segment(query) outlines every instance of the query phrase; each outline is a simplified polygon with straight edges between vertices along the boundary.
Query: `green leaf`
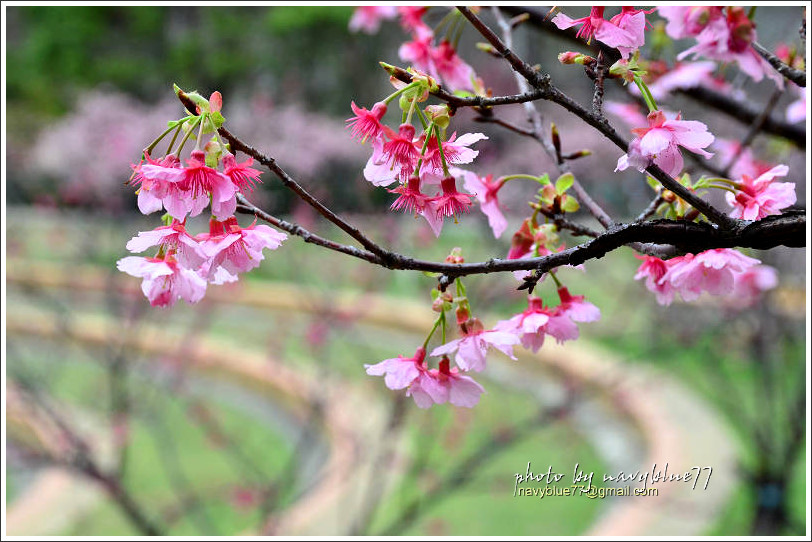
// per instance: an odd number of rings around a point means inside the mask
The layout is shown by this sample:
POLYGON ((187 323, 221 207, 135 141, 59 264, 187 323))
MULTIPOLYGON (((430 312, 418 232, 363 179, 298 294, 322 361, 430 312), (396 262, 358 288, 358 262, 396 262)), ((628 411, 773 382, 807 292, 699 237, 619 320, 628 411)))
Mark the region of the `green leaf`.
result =
POLYGON ((659 191, 661 187, 661 183, 659 181, 652 177, 647 175, 646 180, 650 187, 656 191, 659 191))
POLYGON ((564 196, 561 207, 564 212, 571 213, 576 212, 580 207, 578 201, 574 198, 570 196, 564 196))
POLYGON ((557 180, 555 184, 556 192, 560 195, 565 193, 573 184, 575 180, 574 176, 570 173, 565 173, 564 175, 560 176, 557 180))

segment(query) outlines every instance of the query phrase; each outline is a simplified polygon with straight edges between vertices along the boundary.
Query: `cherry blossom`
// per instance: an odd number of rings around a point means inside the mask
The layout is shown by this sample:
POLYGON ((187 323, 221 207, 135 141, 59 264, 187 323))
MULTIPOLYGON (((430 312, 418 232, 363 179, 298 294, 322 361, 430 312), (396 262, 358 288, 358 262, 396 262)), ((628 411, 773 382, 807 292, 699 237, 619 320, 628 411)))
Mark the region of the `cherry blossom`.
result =
POLYGON ((463 179, 463 185, 466 190, 474 195, 480 203, 480 209, 487 217, 495 238, 499 238, 507 227, 507 221, 501 209, 497 197, 498 191, 505 185, 504 181, 498 179, 494 180, 492 175, 481 177, 472 172, 468 171, 458 170, 463 179))
POLYGON ((225 219, 233 215, 236 209, 236 197, 237 187, 228 176, 206 165, 204 151, 194 150, 187 161, 188 167, 184 168, 184 180, 180 183, 183 190, 190 193, 191 198, 195 198, 201 195, 211 194, 211 202, 212 214, 221 219, 225 219))
POLYGON ((390 140, 383 144, 383 152, 382 157, 385 162, 394 168, 399 168, 399 177, 405 180, 414 170, 421 155, 414 141, 415 129, 411 124, 404 123, 400 125, 398 133, 394 133, 391 129, 385 126, 385 131, 390 140))
POLYGON ((757 303, 765 291, 775 288, 778 283, 777 273, 775 269, 766 265, 755 265, 741 273, 736 275, 732 293, 726 302, 726 306, 742 309, 752 306, 757 303))
POLYGON ((150 231, 140 232, 125 245, 129 251, 136 253, 142 252, 153 246, 164 245, 164 247, 173 251, 178 262, 188 269, 197 269, 207 258, 206 254, 196 239, 188 234, 183 223, 174 220, 170 226, 163 226, 150 231))
POLYGON ((416 214, 425 210, 429 197, 420 191, 420 178, 417 176, 413 176, 408 179, 407 183, 399 186, 393 190, 388 191, 399 194, 399 196, 393 203, 389 209, 395 211, 403 209, 407 212, 416 214))
POLYGON ((387 105, 383 102, 379 102, 375 103, 371 111, 364 108, 359 108, 352 100, 351 107, 356 116, 346 120, 347 126, 351 128, 351 138, 357 139, 363 143, 368 139, 375 139, 381 136, 383 132, 383 126, 380 121, 387 112, 387 105))
POLYGON ((486 354, 489 348, 493 347, 501 351, 512 359, 516 359, 512 351, 512 346, 518 343, 519 339, 515 335, 501 331, 493 330, 485 330, 478 320, 474 319, 467 324, 463 324, 465 328, 464 336, 437 347, 431 352, 431 356, 437 356, 448 355, 456 352, 455 363, 462 370, 479 372, 485 369, 486 361, 486 354))
POLYGON ((388 389, 397 390, 405 388, 412 384, 420 375, 424 370, 423 365, 426 353, 424 347, 419 347, 412 358, 406 358, 400 355, 396 358, 386 359, 375 365, 364 365, 368 375, 377 376, 385 376, 384 381, 388 389))
POLYGON ((209 200, 206 194, 200 194, 196 197, 188 193, 184 186, 185 171, 176 155, 171 154, 159 160, 153 160, 149 155, 145 153, 147 164, 141 163, 132 166, 134 173, 133 184, 139 186, 138 195, 138 202, 139 210, 146 215, 164 208, 173 218, 183 221, 188 213, 196 217, 208 204, 209 200))
POLYGON ((419 408, 428 408, 435 404, 441 404, 449 402, 453 405, 470 408, 474 406, 479 402, 480 396, 486 390, 470 377, 459 374, 456 367, 451 370, 448 358, 444 357, 439 363, 439 368, 422 371, 418 377, 407 390, 407 395, 412 397, 419 408))
POLYGON ((630 53, 644 45, 645 11, 624 7, 622 13, 608 21, 603 18, 605 7, 599 6, 593 6, 589 16, 577 19, 573 19, 562 13, 557 14, 552 21, 559 29, 565 29, 582 24, 575 37, 584 38, 589 42, 593 37, 611 47, 618 48, 623 58, 628 58, 630 53))
POLYGON ((524 311, 507 320, 498 322, 494 327, 495 330, 513 334, 518 337, 523 347, 536 352, 543 346, 545 334, 545 327, 553 313, 552 310, 544 306, 541 299, 537 297, 530 296, 528 299, 528 308, 524 311))
POLYGON ((264 258, 262 250, 268 248, 275 251, 288 236, 266 225, 257 225, 253 223, 250 227, 242 228, 238 225, 236 218, 232 217, 223 222, 212 219, 210 223, 210 233, 198 235, 203 249, 210 260, 203 274, 208 278, 214 278, 217 269, 221 267, 231 275, 235 275, 257 267, 264 258))
POLYGON ((619 159, 615 171, 622 171, 632 166, 642 172, 653 162, 673 177, 678 175, 682 170, 684 162, 678 146, 680 146, 710 159, 714 154, 702 150, 714 141, 714 135, 707 131, 707 125, 698 121, 683 121, 679 114, 673 119, 667 119, 663 111, 653 111, 648 116, 649 127, 631 130, 638 136, 629 144, 628 153, 619 159))
POLYGON ((430 51, 431 59, 436 74, 442 79, 445 84, 453 89, 472 89, 472 81, 475 76, 474 70, 458 56, 456 50, 447 40, 443 40, 440 45, 430 51))
POLYGON ((375 34, 379 29, 381 21, 393 19, 398 15, 398 8, 395 6, 385 5, 383 6, 360 6, 356 8, 349 22, 349 30, 353 32, 363 31, 368 34, 375 34))
POLYGON ((800 97, 787 106, 786 115, 787 122, 794 123, 803 122, 806 120, 808 107, 807 104, 807 93, 806 88, 802 88, 795 85, 790 85, 794 93, 800 97))
POLYGON ((442 194, 433 198, 438 218, 449 216, 453 216, 456 220, 459 215, 467 212, 472 204, 471 199, 472 195, 458 192, 456 186, 456 180, 453 175, 449 175, 441 180, 442 194))
POLYGON ((555 338, 558 343, 562 343, 567 340, 573 340, 579 338, 579 331, 575 322, 590 322, 600 320, 600 311, 596 306, 585 300, 584 296, 572 296, 566 287, 559 287, 558 292, 561 303, 555 309, 553 313, 549 315, 549 319, 545 327, 545 332, 555 338))
POLYGON ((778 165, 754 179, 747 175, 743 175, 741 180, 737 185, 737 193, 726 192, 726 200, 734 209, 729 216, 746 220, 758 220, 770 215, 780 214, 782 209, 792 205, 796 202, 795 183, 787 183, 774 182, 774 178, 786 176, 789 169, 786 165, 778 165))
POLYGON ((692 301, 698 298, 703 291, 719 296, 730 294, 733 289, 736 276, 752 266, 761 263, 756 259, 748 257, 733 249, 712 249, 695 255, 687 254, 670 260, 667 271, 660 281, 669 282, 685 301, 692 301))
POLYGON ((142 285, 142 291, 149 300, 152 306, 159 306, 164 307, 173 306, 178 299, 183 299, 190 303, 196 303, 204 297, 206 289, 206 281, 194 271, 181 266, 170 252, 162 257, 148 258, 132 256, 123 258, 117 262, 117 268, 121 271, 137 277, 143 278, 142 285))
POLYGON ((263 182, 259 178, 262 172, 251 167, 253 163, 253 158, 249 157, 245 162, 237 163, 233 154, 227 152, 222 156, 223 172, 237 187, 240 191, 245 192, 246 189, 253 190, 254 184, 263 182))
POLYGON ((662 281, 663 276, 667 273, 669 262, 653 256, 634 256, 643 261, 633 279, 638 280, 645 278, 645 284, 647 289, 655 294, 658 304, 667 306, 671 304, 673 300, 675 291, 671 283, 662 281))

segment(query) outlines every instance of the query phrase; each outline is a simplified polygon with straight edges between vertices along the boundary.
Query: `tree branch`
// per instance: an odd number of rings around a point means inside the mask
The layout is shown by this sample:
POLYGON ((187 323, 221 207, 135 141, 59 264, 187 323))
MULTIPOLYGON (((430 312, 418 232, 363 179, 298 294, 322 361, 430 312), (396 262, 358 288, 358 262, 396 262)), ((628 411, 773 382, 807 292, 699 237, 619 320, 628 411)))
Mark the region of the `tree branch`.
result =
POLYGON ((751 43, 751 47, 761 56, 780 74, 789 80, 801 87, 806 87, 806 72, 794 68, 784 63, 781 59, 755 41, 751 43))

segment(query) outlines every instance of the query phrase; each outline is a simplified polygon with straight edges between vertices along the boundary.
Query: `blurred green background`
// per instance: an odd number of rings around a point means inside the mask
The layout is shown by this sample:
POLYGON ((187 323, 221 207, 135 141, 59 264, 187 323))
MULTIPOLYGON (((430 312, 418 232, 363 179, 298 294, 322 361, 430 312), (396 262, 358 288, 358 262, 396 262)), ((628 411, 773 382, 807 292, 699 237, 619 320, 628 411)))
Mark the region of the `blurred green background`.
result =
MULTIPOLYGON (((419 274, 387 272, 290 240, 235 288, 211 287, 212 301, 160 311, 150 309, 131 278, 114 271, 128 238, 157 224, 157 218, 138 214, 131 188, 123 186, 140 151, 180 110, 170 87, 223 92, 227 125, 242 138, 280 160, 307 188, 395 251, 439 261, 458 245, 469 262, 504 255, 529 195, 514 187, 505 193, 511 229, 495 241, 481 213, 465 217, 435 242, 424 223, 386 213, 392 197, 361 178, 370 149, 350 140, 344 126, 352 101, 368 107, 391 90, 378 61, 398 63, 397 48, 407 37, 394 21, 373 36, 349 33, 350 7, 5 7, 7 36, 6 268, 8 432, 6 494, 18 534, 127 535, 155 531, 171 535, 241 534, 578 535, 619 514, 623 499, 514 499, 514 475, 528 463, 569 473, 575 464, 595 473, 647 467, 647 436, 611 380, 595 388, 528 355, 517 363, 495 356, 481 380, 489 392, 473 411, 443 405, 424 412, 363 373, 363 365, 412 352, 426 333, 409 327, 412 312, 431 319, 429 292, 436 280, 419 274), (370 318, 373 294, 416 302, 386 324, 370 318), (302 383, 268 384, 258 377, 288 368, 302 383), (231 351, 212 362, 201 362, 198 344, 213 344, 231 351), (152 350, 122 340, 162 329, 152 350), (335 300, 346 294, 354 296, 349 308, 335 300), (336 494, 319 502, 325 485, 336 494), (94 477, 86 459, 102 470, 94 477)), ((639 261, 623 249, 580 270, 562 270, 564 283, 602 308, 602 320, 582 327, 581 338, 632 373, 673 383, 719 434, 691 436, 701 447, 734 449, 725 490, 705 510, 690 498, 652 498, 652 508, 685 520, 702 516, 693 534, 799 534, 805 532, 805 250, 778 249, 754 255, 779 269, 782 284, 754 310, 738 311, 711 301, 660 308, 642 285, 631 280, 639 261)), ((619 153, 559 109, 543 109, 560 128, 566 149, 591 148, 594 156, 572 163, 575 174, 616 217, 633 217, 652 195, 636 173, 606 183, 619 153)), ((459 132, 487 132, 474 168, 481 173, 545 172, 550 165, 537 146, 473 121, 464 111, 453 120, 459 132)), ((586 104, 592 94, 582 72, 554 64, 561 43, 524 25, 517 30, 517 48, 551 71, 558 85, 586 104)), ((523 309, 524 298, 509 277, 482 276, 466 282, 474 307, 491 325, 523 309)), ((268 176, 251 200, 320 233, 346 241, 268 176)), ((499 61, 472 49, 477 38, 469 27, 462 36, 461 54, 497 93, 515 93, 514 80, 499 61)), ((757 147, 763 158, 790 163, 803 202, 805 153, 763 138, 757 147)), ((801 8, 758 9, 762 42, 773 46, 801 8)), ((672 106, 700 117, 720 136, 739 138, 743 127, 684 100, 672 106)), ((755 85, 730 77, 759 100, 769 93, 770 83, 755 85)), ((648 534, 680 534, 672 524, 654 519, 648 534)), ((431 8, 425 20, 438 23, 448 8, 431 8)), ((552 284, 542 285, 541 296, 554 297, 552 284)), ((520 106, 505 114, 522 123, 520 106)))

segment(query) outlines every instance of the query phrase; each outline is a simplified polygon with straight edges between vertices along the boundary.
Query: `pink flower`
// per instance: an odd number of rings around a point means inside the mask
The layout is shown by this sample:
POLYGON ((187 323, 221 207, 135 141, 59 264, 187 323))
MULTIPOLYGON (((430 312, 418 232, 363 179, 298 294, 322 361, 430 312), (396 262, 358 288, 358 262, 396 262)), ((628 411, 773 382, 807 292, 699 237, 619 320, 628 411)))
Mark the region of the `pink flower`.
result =
POLYGON ((385 383, 388 388, 394 390, 404 389, 410 385, 420 376, 421 372, 425 370, 423 364, 425 357, 425 350, 420 346, 412 358, 405 358, 400 355, 396 358, 387 359, 375 365, 364 365, 368 375, 377 376, 381 376, 385 375, 385 383))
POLYGON ((363 31, 368 34, 373 34, 378 31, 382 20, 388 20, 397 17, 397 6, 384 5, 386 6, 360 6, 356 8, 349 22, 349 30, 353 32, 363 31))
POLYGON ((746 220, 758 220, 766 216, 780 214, 782 209, 792 205, 796 202, 795 183, 785 183, 773 182, 773 178, 786 176, 789 168, 785 165, 779 165, 762 174, 754 180, 749 175, 743 175, 742 179, 737 185, 738 190, 736 194, 726 192, 727 201, 734 209, 729 216, 746 220))
POLYGON ((783 78, 749 45, 757 39, 755 24, 750 21, 742 7, 726 7, 724 14, 716 8, 705 8, 707 11, 698 11, 702 16, 699 21, 705 24, 690 26, 683 26, 682 31, 694 35, 689 29, 694 30, 701 27, 701 31, 696 35, 697 44, 676 56, 678 60, 694 55, 722 62, 737 62, 740 68, 755 81, 760 81, 765 75, 772 79, 780 89, 784 87, 783 78))
POLYGON ((439 364, 439 368, 422 371, 418 377, 407 390, 407 396, 412 396, 419 408, 428 408, 435 404, 442 404, 448 402, 457 406, 471 408, 479 402, 480 395, 486 390, 470 377, 459 374, 457 368, 450 369, 449 359, 444 357, 439 364))
POLYGON ((413 37, 412 41, 404 43, 398 48, 398 54, 402 61, 410 63, 411 66, 430 75, 435 78, 439 76, 435 68, 433 61, 433 34, 430 32, 422 32, 413 37))
POLYGON ((377 102, 370 111, 365 108, 360 108, 352 101, 351 107, 356 116, 346 120, 347 126, 352 128, 351 136, 353 139, 358 138, 363 144, 368 138, 375 139, 381 136, 383 132, 383 127, 380 121, 387 111, 387 107, 385 103, 381 102, 377 102))
POLYGON ((455 217, 455 222, 460 214, 467 213, 472 204, 471 199, 471 195, 458 192, 456 188, 456 181, 454 176, 448 176, 441 180, 442 194, 434 198, 433 201, 437 208, 436 212, 438 218, 449 216, 455 217))
POLYGON ((523 347, 536 352, 542 347, 545 335, 545 327, 554 311, 544 306, 541 299, 536 297, 528 297, 528 308, 523 312, 514 316, 508 320, 498 322, 493 329, 513 334, 519 338, 523 347))
POLYGON ((634 256, 643 261, 634 277, 635 280, 646 279, 645 284, 647 289, 655 294, 658 304, 667 306, 672 303, 674 295, 674 289, 670 282, 665 282, 661 280, 669 268, 669 261, 664 261, 659 258, 651 256, 634 256))
POLYGON ((499 179, 494 180, 492 175, 481 177, 474 173, 469 171, 458 170, 462 176, 465 190, 474 194, 477 199, 480 203, 480 208, 487 217, 495 238, 499 238, 507 227, 507 221, 500 207, 497 197, 498 191, 505 185, 504 181, 499 179))
POLYGON ((400 169, 395 170, 394 166, 390 166, 384 153, 384 146, 385 142, 383 138, 378 138, 372 140, 373 151, 363 171, 365 179, 376 186, 388 186, 397 180, 400 175, 400 169))
POLYGON ((205 152, 195 149, 187 161, 188 167, 184 169, 184 179, 182 183, 182 189, 189 193, 191 198, 195 198, 201 195, 211 194, 212 212, 218 219, 225 219, 233 215, 236 209, 236 197, 237 187, 229 177, 213 168, 207 166, 205 162, 205 152))
MULTIPOLYGON (((236 275, 257 267, 264 258, 262 251, 265 247, 273 250, 277 249, 286 238, 286 234, 275 230, 267 225, 259 225, 253 224, 246 228, 240 228, 235 217, 231 217, 222 223, 214 219, 210 220, 210 233, 198 235, 204 251, 210 259, 209 263, 202 272, 207 279, 216 279, 215 274, 220 266, 231 275, 236 275)), ((218 278, 223 279, 227 277, 222 275, 218 278)))
POLYGON ((400 124, 399 130, 397 134, 387 127, 384 128, 390 140, 383 144, 383 157, 387 164, 400 170, 399 177, 405 180, 414 170, 421 155, 419 150, 415 145, 414 140, 415 128, 410 124, 400 124))
POLYGON ((262 182, 259 178, 262 172, 249 166, 253 165, 253 158, 249 157, 245 162, 238 164, 233 154, 226 152, 223 156, 222 161, 225 175, 244 193, 246 189, 253 190, 255 182, 262 182))
POLYGON ((403 209, 407 212, 415 214, 419 213, 425 209, 429 197, 424 194, 420 191, 420 178, 416 176, 412 176, 408 180, 406 184, 399 186, 393 190, 389 190, 389 192, 399 194, 399 196, 391 206, 390 209, 395 211, 403 209))
POLYGON ((132 166, 135 172, 133 184, 140 185, 138 192, 138 206, 142 213, 149 214, 164 208, 173 218, 183 221, 188 213, 196 217, 208 204, 208 198, 205 193, 193 198, 184 187, 185 171, 180 165, 180 161, 176 156, 171 154, 159 160, 153 160, 146 154, 147 164, 140 163, 132 166))
POLYGON ((454 48, 447 40, 443 40, 438 47, 429 52, 436 72, 446 85, 453 90, 466 89, 472 89, 472 81, 475 76, 474 70, 458 56, 454 48))
POLYGON ((606 21, 603 17, 604 7, 593 6, 589 16, 577 19, 572 19, 562 13, 557 14, 552 21, 559 29, 564 29, 579 25, 583 25, 577 32, 576 37, 581 37, 590 42, 592 37, 620 51, 623 58, 628 58, 629 54, 644 44, 645 13, 640 10, 636 11, 630 8, 623 8, 624 12, 616 16, 610 21, 606 21))
POLYGON ((667 273, 659 280, 669 282, 685 301, 692 301, 698 298, 702 291, 706 291, 713 295, 727 295, 732 292, 736 275, 740 274, 750 267, 761 262, 756 259, 748 257, 733 249, 712 249, 696 255, 688 254, 673 259, 669 261, 667 273))
POLYGON ((572 296, 565 287, 559 287, 558 292, 561 303, 550 316, 544 331, 555 338, 558 343, 562 343, 567 340, 578 339, 579 331, 575 322, 590 322, 600 320, 600 310, 591 303, 584 301, 584 296, 572 296))
POLYGON ((409 6, 398 6, 397 8, 400 19, 400 23, 405 30, 416 34, 431 33, 431 29, 422 21, 422 17, 428 9, 427 7, 417 6, 419 7, 409 6))
POLYGON ((658 14, 665 18, 668 22, 665 29, 667 34, 674 39, 680 39, 698 35, 711 22, 725 17, 720 7, 704 6, 698 6, 694 7, 686 6, 664 6, 657 8, 658 14))
POLYGON ((773 288, 778 284, 778 280, 776 270, 770 266, 762 265, 756 265, 748 269, 742 273, 736 275, 732 293, 726 304, 732 307, 741 309, 750 307, 757 303, 765 291, 773 288))
MULTIPOLYGON (((448 166, 449 165, 458 165, 471 163, 478 155, 479 151, 468 148, 477 142, 489 138, 481 133, 467 133, 457 138, 455 132, 448 139, 442 143, 442 149, 448 166)), ((431 173, 439 176, 443 176, 442 159, 436 138, 432 137, 427 146, 423 161, 421 165, 421 173, 431 173)))
POLYGON ((493 347, 501 351, 512 359, 516 359, 512 351, 512 346, 518 343, 519 339, 515 335, 501 331, 491 330, 486 331, 478 320, 474 319, 472 323, 466 326, 463 337, 449 342, 436 348, 431 352, 431 356, 438 356, 447 355, 456 352, 455 363, 462 370, 479 372, 485 369, 487 351, 489 347, 493 347))
POLYGON ((184 224, 176 220, 169 226, 162 226, 151 231, 141 232, 127 243, 126 248, 130 251, 136 253, 142 252, 153 246, 162 245, 174 252, 176 259, 185 267, 189 269, 196 269, 208 258, 197 240, 187 233, 184 224))
POLYGON ((714 142, 714 136, 708 131, 706 125, 697 121, 683 121, 678 113, 675 120, 669 120, 662 111, 654 111, 647 116, 649 127, 631 130, 638 136, 630 142, 628 154, 622 156, 618 161, 615 171, 627 169, 630 165, 642 172, 652 162, 660 167, 671 176, 676 176, 682 171, 683 161, 678 145, 709 158, 713 155, 702 149, 714 142))
POLYGON ((137 277, 142 277, 142 291, 149 300, 152 306, 173 306, 178 299, 183 299, 190 303, 196 303, 205 296, 206 282, 196 272, 180 266, 173 256, 168 253, 162 258, 145 258, 132 256, 123 258, 117 262, 117 268, 121 271, 137 277))

